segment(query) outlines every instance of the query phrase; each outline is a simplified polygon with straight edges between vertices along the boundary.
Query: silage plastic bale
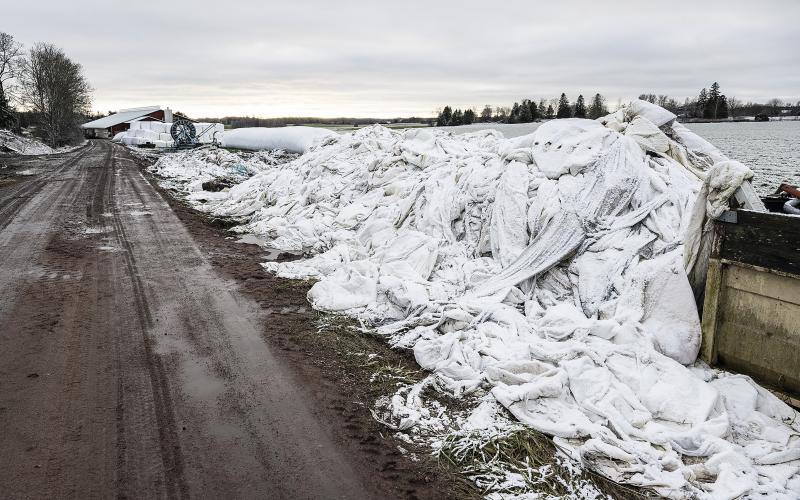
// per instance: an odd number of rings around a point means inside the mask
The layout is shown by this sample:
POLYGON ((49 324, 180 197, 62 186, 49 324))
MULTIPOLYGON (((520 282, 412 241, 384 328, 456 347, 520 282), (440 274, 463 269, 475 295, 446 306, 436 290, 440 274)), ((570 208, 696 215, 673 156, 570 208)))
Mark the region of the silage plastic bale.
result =
POLYGON ((292 127, 268 128, 242 128, 225 131, 221 142, 226 147, 248 150, 281 150, 293 153, 303 153, 307 151, 315 144, 326 138, 338 136, 335 132, 323 128, 299 126, 292 127))

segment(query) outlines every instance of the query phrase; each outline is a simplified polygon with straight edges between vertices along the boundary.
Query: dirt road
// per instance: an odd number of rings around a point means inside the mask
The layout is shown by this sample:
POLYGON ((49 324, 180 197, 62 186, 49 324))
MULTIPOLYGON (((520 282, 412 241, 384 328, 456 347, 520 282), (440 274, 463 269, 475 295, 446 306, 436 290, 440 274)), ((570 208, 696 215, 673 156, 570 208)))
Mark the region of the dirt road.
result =
POLYGON ((316 406, 319 387, 305 387, 283 357, 262 339, 263 328, 270 320, 262 306, 240 292, 235 281, 217 271, 162 196, 147 182, 123 148, 98 140, 75 152, 42 159, 26 159, 35 175, 0 189, 0 486, 5 498, 182 498, 382 498, 398 496, 341 443, 333 425, 316 406))

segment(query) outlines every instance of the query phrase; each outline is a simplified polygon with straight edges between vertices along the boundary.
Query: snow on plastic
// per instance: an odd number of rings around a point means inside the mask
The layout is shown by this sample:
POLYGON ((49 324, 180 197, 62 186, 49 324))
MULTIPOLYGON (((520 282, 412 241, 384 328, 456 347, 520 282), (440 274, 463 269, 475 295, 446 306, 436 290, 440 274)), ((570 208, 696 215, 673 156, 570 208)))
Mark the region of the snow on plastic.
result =
POLYGON ((56 148, 55 149, 35 139, 19 135, 7 130, 0 130, 0 152, 4 150, 8 150, 15 153, 23 155, 42 155, 58 153, 63 153, 71 151, 81 146, 67 146, 56 148))
MULTIPOLYGON (((304 153, 313 146, 337 134, 327 129, 322 128, 301 126, 269 128, 264 127, 240 128, 226 131, 221 123, 198 123, 193 124, 196 131, 196 139, 199 144, 217 144, 230 148, 252 151, 279 150, 291 153, 304 153)), ((130 123, 130 129, 115 135, 112 140, 131 146, 151 146, 157 148, 173 148, 174 141, 170 133, 172 123, 165 123, 154 121, 135 121, 130 123)))
POLYGON ((161 183, 184 194, 191 200, 201 200, 227 195, 204 191, 203 185, 211 181, 223 181, 218 184, 237 184, 276 165, 290 161, 298 156, 281 151, 262 151, 253 153, 237 154, 219 148, 201 147, 172 154, 156 156, 157 161, 148 167, 149 171, 165 180, 161 183))
MULTIPOLYGON (((713 370, 697 360, 701 327, 687 274, 698 261, 697 254, 709 217, 718 215, 735 189, 753 174, 675 121, 674 114, 639 100, 626 108, 596 121, 573 119, 547 121, 532 134, 508 140, 494 130, 457 135, 422 129, 395 131, 376 126, 324 140, 293 161, 270 168, 199 205, 213 215, 246 218, 239 231, 256 233, 277 249, 308 254, 305 260, 264 265, 282 277, 318 279, 307 296, 315 308, 354 315, 374 326, 394 347, 412 349, 419 365, 432 372, 437 386, 456 396, 487 391, 520 422, 549 435, 575 460, 617 481, 651 488, 671 498, 797 497, 800 493, 800 426, 797 413, 747 377, 713 370)), ((397 412, 397 429, 421 425, 421 397, 395 397, 387 408, 397 412)))

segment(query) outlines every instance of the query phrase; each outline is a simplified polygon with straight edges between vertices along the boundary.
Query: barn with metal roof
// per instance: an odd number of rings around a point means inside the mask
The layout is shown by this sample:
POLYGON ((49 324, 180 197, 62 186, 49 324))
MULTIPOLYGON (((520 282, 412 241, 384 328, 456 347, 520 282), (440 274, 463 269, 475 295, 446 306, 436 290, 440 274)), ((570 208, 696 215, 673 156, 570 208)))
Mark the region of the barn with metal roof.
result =
POLYGON ((111 115, 80 125, 86 137, 108 138, 113 136, 130 128, 130 123, 136 121, 153 121, 172 122, 172 111, 168 108, 162 108, 159 106, 148 106, 144 107, 124 109, 111 115))

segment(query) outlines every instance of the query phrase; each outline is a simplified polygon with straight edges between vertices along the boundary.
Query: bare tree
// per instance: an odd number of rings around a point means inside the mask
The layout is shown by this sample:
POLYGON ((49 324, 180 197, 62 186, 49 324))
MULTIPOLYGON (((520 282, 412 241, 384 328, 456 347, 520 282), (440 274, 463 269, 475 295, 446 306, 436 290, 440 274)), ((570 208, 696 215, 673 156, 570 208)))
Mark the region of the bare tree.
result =
POLYGON ((481 122, 491 122, 493 117, 493 111, 491 105, 487 104, 483 109, 481 112, 480 119, 481 122))
POLYGON ((34 112, 39 128, 39 132, 53 147, 69 142, 78 136, 78 122, 90 107, 92 90, 83 74, 82 66, 70 60, 62 50, 52 44, 38 43, 31 50, 21 78, 22 86, 22 96, 25 103, 34 112))
POLYGON ((729 111, 730 117, 736 117, 738 112, 742 106, 742 101, 735 97, 731 97, 727 99, 727 103, 729 111))
POLYGON ((780 108, 784 106, 784 102, 778 98, 773 98, 767 101, 767 106, 772 107, 771 112, 772 116, 778 116, 780 113, 780 108))
POLYGON ((4 32, 0 32, 0 128, 12 126, 15 122, 12 112, 12 105, 16 99, 16 87, 15 83, 23 66, 23 58, 22 45, 14 40, 13 36, 4 32))

